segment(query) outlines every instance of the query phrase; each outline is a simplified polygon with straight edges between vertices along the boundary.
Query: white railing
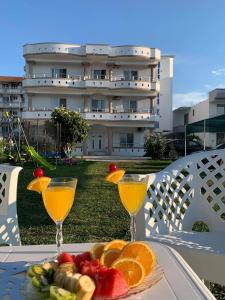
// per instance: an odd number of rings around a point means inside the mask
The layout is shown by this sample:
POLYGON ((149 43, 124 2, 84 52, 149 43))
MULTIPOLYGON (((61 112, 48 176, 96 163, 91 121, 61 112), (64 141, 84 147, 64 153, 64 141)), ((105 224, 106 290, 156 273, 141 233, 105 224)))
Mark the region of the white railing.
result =
POLYGON ((23 86, 26 87, 51 86, 63 87, 80 88, 97 88, 120 89, 139 89, 143 90, 152 91, 151 90, 159 92, 160 88, 160 83, 158 82, 135 81, 125 81, 121 80, 119 81, 97 80, 74 80, 70 78, 62 78, 58 79, 54 78, 37 78, 33 79, 24 79, 23 82, 23 86))
POLYGON ((128 46, 121 46, 99 45, 84 45, 84 46, 73 44, 48 43, 39 43, 37 44, 30 44, 24 45, 23 50, 24 55, 47 53, 51 54, 52 53, 57 53, 70 54, 82 56, 91 55, 105 55, 110 57, 137 56, 141 57, 144 59, 149 59, 160 60, 161 55, 159 49, 132 45, 128 46))
POLYGON ((57 79, 64 79, 68 78, 66 79, 78 80, 82 80, 82 75, 67 74, 66 76, 60 76, 57 74, 52 75, 51 73, 35 73, 31 75, 32 76, 28 75, 27 74, 26 78, 31 79, 40 79, 47 78, 52 79, 50 78, 57 79))
POLYGON ((111 77, 111 81, 121 81, 119 80, 124 81, 146 81, 150 82, 151 79, 150 76, 132 76, 128 78, 122 75, 120 76, 113 76, 111 77))

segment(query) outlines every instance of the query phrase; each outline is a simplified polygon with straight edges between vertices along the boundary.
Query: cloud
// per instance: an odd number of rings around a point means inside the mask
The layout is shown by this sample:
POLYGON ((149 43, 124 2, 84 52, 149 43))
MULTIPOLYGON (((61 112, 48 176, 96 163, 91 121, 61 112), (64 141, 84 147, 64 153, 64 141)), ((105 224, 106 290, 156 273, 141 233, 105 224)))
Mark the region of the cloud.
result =
POLYGON ((174 94, 173 99, 173 107, 174 109, 182 106, 191 106, 197 103, 207 99, 208 95, 207 93, 203 92, 190 92, 188 93, 178 93, 174 94))
POLYGON ((216 76, 225 76, 225 68, 217 68, 219 69, 212 70, 211 73, 212 74, 216 76))

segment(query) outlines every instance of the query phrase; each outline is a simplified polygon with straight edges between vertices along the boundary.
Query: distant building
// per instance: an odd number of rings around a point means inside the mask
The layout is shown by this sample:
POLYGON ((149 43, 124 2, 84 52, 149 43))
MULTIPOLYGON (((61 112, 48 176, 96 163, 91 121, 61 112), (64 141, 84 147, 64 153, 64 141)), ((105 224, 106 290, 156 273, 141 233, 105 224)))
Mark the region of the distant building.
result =
POLYGON ((25 91, 26 109, 23 113, 23 119, 29 122, 29 130, 35 134, 32 128, 38 125, 38 135, 40 139, 44 137, 46 132, 44 122, 50 119, 51 111, 56 107, 63 106, 78 112, 86 119, 90 125, 89 137, 87 142, 76 149, 76 154, 95 155, 126 155, 143 156, 145 136, 155 130, 166 132, 172 132, 172 92, 173 70, 173 56, 161 56, 160 49, 137 46, 116 46, 93 44, 82 45, 54 43, 25 44, 23 51, 26 64, 26 72, 23 85, 25 91))
MULTIPOLYGON (((225 114, 225 89, 215 89, 210 91, 207 99, 191 107, 179 107, 173 111, 173 129, 175 135, 184 134, 185 125, 202 120, 220 115, 225 114)), ((225 127, 224 129, 224 133, 206 133, 206 146, 213 147, 225 141, 225 127)), ((199 133, 195 134, 203 140, 203 133, 199 133)))
MULTIPOLYGON (((0 76, 0 119, 2 119, 2 116, 3 112, 8 112, 12 115, 18 116, 21 117, 23 106, 24 108, 24 94, 22 86, 22 83, 23 77, 7 76, 0 76)), ((1 133, 3 136, 7 136, 8 132, 8 125, 4 122, 1 127, 2 131, 1 133)))

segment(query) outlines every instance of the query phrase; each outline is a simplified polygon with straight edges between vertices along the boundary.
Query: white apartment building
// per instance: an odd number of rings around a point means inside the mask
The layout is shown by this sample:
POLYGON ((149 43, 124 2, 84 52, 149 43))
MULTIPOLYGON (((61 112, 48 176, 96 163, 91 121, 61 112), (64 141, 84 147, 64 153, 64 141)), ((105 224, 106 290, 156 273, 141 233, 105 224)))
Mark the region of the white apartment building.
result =
MULTIPOLYGON (((182 107, 178 108, 173 111, 173 121, 174 133, 184 133, 184 125, 190 124, 198 121, 225 114, 225 89, 215 89, 210 91, 207 99, 191 107, 182 107)), ((212 147, 216 147, 216 145, 220 144, 225 141, 225 127, 224 129, 224 133, 206 133, 205 136, 206 146, 212 147)), ((204 137, 204 133, 199 133, 195 135, 198 135, 203 141, 204 137)))
POLYGON ((13 115, 21 117, 23 106, 24 108, 24 94, 22 86, 22 81, 23 77, 7 76, 0 76, 0 114, 1 126, 0 125, 1 133, 0 135, 7 136, 8 134, 8 126, 7 122, 2 122, 2 118, 3 112, 8 112, 13 115))
POLYGON ((25 91, 25 99, 27 110, 23 112, 22 118, 33 124, 44 122, 50 118, 51 112, 55 107, 63 106, 81 113, 90 125, 89 137, 85 145, 76 148, 76 154, 93 155, 124 155, 143 156, 145 136, 156 129, 162 132, 172 131, 172 91, 173 69, 173 56, 161 56, 159 49, 139 46, 115 46, 96 44, 77 45, 73 44, 49 43, 40 43, 36 44, 26 44, 23 48, 24 57, 26 62, 25 68, 26 72, 23 82, 23 87, 25 91))

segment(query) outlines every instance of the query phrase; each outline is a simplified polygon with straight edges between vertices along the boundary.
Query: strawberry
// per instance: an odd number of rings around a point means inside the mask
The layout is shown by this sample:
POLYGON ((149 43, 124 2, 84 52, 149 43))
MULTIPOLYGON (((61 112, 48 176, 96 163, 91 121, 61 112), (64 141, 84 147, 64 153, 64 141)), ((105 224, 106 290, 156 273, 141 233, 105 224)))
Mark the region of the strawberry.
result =
POLYGON ((87 275, 94 279, 96 275, 97 272, 103 271, 109 269, 102 265, 101 266, 99 259, 95 259, 97 260, 88 261, 86 260, 82 262, 81 261, 80 268, 80 273, 83 275, 87 275))
POLYGON ((74 257, 74 263, 75 263, 77 267, 79 272, 80 272, 80 266, 81 262, 86 261, 84 260, 90 261, 92 260, 91 255, 91 253, 89 252, 84 252, 84 253, 77 255, 74 257))
POLYGON ((72 255, 68 254, 70 253, 65 252, 63 253, 61 253, 58 257, 58 263, 59 265, 67 262, 73 262, 73 258, 72 255))
POLYGON ((126 295, 128 291, 128 285, 121 271, 111 268, 110 269, 97 272, 94 281, 95 279, 96 288, 94 294, 94 299, 96 300, 111 299, 126 295))

